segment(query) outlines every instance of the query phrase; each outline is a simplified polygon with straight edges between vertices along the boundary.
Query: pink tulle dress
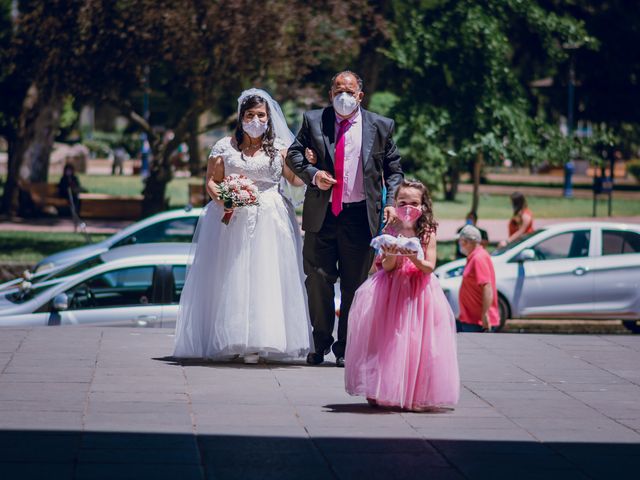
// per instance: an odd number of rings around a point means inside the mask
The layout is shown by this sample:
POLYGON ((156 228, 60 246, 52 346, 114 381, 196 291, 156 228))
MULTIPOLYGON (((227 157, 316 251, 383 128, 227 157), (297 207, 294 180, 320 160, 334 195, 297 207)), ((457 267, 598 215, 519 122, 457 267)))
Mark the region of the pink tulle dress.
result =
POLYGON ((434 407, 450 407, 457 403, 459 396, 459 374, 457 356, 455 319, 452 311, 435 275, 423 273, 405 257, 399 257, 396 269, 388 273, 381 269, 369 278, 356 292, 349 316, 349 326, 345 360, 345 383, 347 392, 352 395, 360 395, 376 401, 378 405, 412 410, 434 407))

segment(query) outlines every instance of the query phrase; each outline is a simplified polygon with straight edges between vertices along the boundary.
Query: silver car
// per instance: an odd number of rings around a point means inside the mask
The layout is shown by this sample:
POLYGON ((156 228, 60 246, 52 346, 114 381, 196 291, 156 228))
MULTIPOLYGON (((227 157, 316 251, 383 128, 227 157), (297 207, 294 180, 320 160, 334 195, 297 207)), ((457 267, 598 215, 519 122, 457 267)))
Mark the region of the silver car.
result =
POLYGON ((186 275, 187 262, 191 243, 159 243, 120 247, 91 257, 40 279, 0 293, 0 326, 75 325, 99 325, 141 327, 174 327, 177 317, 178 303, 186 275))
POLYGON ((38 273, 46 270, 73 263, 81 259, 90 257, 104 252, 111 249, 127 245, 164 242, 190 242, 193 236, 196 224, 202 210, 200 207, 190 209, 181 209, 164 212, 148 217, 125 228, 104 240, 99 242, 59 252, 43 259, 35 267, 34 271, 38 273))
MULTIPOLYGON (((629 330, 640 333, 640 225, 602 222, 576 222, 551 226, 537 231, 493 252, 492 259, 495 270, 502 327, 509 318, 571 318, 594 319, 621 319, 629 330)), ((460 259, 441 266, 435 271, 457 317, 459 313, 458 295, 466 259, 460 259)))

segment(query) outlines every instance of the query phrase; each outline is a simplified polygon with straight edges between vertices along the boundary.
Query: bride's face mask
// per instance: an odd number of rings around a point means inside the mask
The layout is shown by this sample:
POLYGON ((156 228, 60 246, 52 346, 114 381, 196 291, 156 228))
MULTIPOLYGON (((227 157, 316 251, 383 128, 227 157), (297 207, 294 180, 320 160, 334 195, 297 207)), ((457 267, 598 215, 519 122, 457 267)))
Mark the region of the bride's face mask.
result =
POLYGON ((422 214, 422 208, 409 205, 404 205, 396 208, 396 214, 400 220, 404 224, 408 226, 413 226, 422 214))
POLYGON ((243 121, 242 124, 243 129, 246 134, 253 138, 258 138, 262 136, 266 131, 268 127, 267 119, 265 117, 264 121, 260 120, 256 115, 252 120, 248 121, 243 121))

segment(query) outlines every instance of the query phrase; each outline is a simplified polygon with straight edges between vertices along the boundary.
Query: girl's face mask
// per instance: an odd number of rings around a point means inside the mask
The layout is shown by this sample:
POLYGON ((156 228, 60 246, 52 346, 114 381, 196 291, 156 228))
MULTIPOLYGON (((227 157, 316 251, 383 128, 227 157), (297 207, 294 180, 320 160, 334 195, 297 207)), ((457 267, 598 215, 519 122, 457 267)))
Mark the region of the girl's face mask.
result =
POLYGON ((396 208, 396 213, 399 219, 405 224, 409 226, 413 226, 417 220, 422 214, 422 208, 409 205, 404 206, 396 208))

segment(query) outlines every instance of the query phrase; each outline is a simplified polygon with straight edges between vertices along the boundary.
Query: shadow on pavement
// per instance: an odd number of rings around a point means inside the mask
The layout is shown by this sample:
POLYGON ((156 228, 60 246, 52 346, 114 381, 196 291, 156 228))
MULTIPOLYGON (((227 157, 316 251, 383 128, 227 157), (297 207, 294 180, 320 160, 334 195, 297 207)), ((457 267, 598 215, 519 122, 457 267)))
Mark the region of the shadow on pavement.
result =
POLYGON ((386 438, 361 438, 355 434, 353 438, 309 437, 303 434, 299 437, 208 435, 149 433, 0 430, 0 478, 7 479, 221 479, 412 479, 568 479, 587 478, 618 479, 637 478, 637 467, 640 456, 640 444, 584 443, 546 443, 515 441, 486 441, 386 438))
POLYGON ((265 363, 262 361, 257 364, 245 364, 242 358, 235 359, 230 361, 218 361, 202 359, 192 359, 178 358, 170 356, 153 358, 151 360, 163 362, 169 365, 187 367, 193 366, 214 368, 247 369, 291 369, 308 368, 308 366, 302 362, 294 363, 271 361, 265 363))

